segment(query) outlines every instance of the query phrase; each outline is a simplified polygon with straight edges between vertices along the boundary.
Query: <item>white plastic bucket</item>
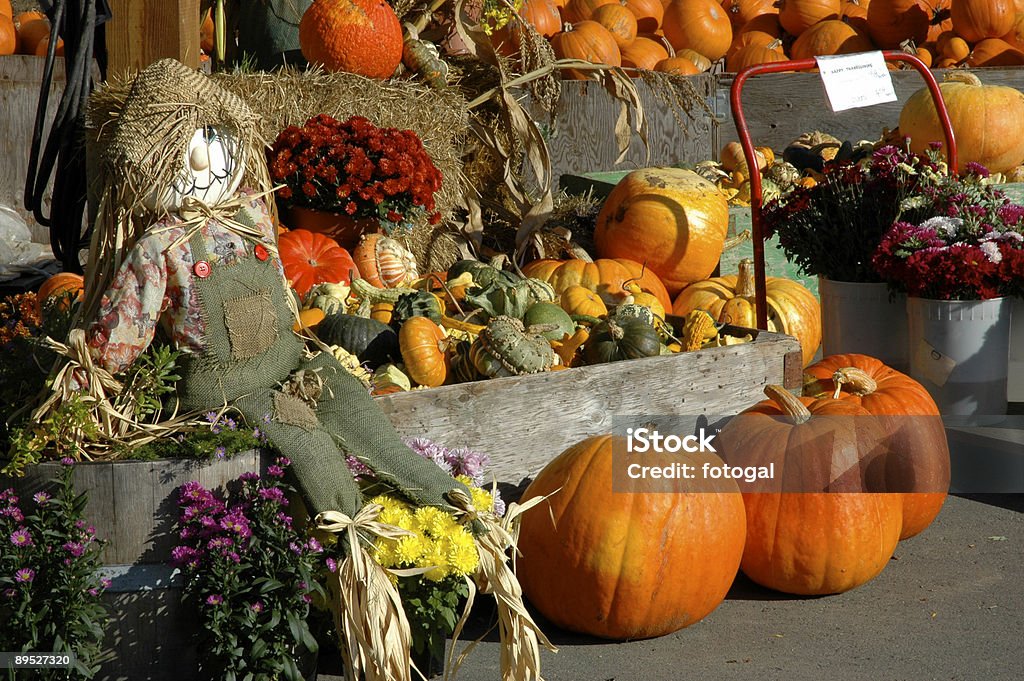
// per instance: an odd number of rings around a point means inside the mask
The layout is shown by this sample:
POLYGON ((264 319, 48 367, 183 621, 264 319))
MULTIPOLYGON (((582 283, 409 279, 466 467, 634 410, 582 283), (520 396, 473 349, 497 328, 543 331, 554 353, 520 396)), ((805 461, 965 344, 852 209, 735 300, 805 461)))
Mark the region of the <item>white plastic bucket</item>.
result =
POLYGON ((909 365, 907 347, 907 321, 905 297, 900 293, 891 299, 887 284, 834 281, 819 276, 819 291, 822 313, 822 351, 824 356, 839 354, 858 353, 877 358, 890 367, 905 372, 909 365))

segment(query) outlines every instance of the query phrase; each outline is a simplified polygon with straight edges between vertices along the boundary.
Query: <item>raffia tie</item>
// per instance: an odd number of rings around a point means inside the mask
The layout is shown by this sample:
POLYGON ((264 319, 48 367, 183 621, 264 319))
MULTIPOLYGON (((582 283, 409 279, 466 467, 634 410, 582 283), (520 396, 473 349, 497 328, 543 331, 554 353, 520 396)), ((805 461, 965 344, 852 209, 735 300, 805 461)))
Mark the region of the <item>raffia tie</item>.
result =
POLYGON ((170 249, 175 248, 186 242, 209 221, 214 220, 227 230, 244 239, 263 244, 276 256, 276 251, 274 246, 265 242, 264 235, 257 230, 242 224, 234 219, 244 202, 269 195, 273 192, 265 192, 260 194, 245 197, 238 195, 231 199, 211 205, 195 197, 183 197, 182 205, 178 212, 181 222, 159 228, 154 233, 171 229, 184 228, 183 234, 171 244, 170 249))
POLYGON ((339 636, 347 681, 411 681, 411 631, 396 587, 389 579, 387 571, 374 560, 364 547, 362 537, 376 537, 396 539, 411 533, 406 530, 376 520, 384 507, 376 504, 367 504, 353 518, 341 512, 327 511, 316 515, 315 522, 319 530, 348 535, 349 555, 328 580, 331 607, 339 636))
MULTIPOLYGON (((458 488, 448 495, 454 505, 459 511, 461 524, 481 523, 486 531, 476 537, 480 565, 472 579, 467 578, 469 594, 464 612, 452 635, 453 650, 468 617, 477 588, 484 594, 493 594, 497 605, 501 646, 501 681, 542 681, 540 655, 540 646, 557 653, 557 648, 550 642, 534 621, 525 606, 521 587, 513 569, 508 563, 510 550, 515 555, 521 514, 544 501, 545 497, 534 497, 521 504, 511 503, 501 520, 491 512, 476 510, 470 497, 458 488)), ((450 657, 445 666, 445 680, 455 675, 467 655, 479 641, 472 643, 454 662, 450 657)))

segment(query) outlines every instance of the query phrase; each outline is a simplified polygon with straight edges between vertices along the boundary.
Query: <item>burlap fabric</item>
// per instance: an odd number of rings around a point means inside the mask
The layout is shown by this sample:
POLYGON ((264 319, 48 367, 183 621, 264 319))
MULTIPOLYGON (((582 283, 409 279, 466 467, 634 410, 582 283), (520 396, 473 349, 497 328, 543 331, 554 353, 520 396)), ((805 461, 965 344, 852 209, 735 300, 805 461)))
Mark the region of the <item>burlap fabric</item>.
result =
MULTIPOLYGON (((291 331, 292 318, 273 259, 262 261, 252 256, 229 266, 212 266, 208 277, 195 279, 206 327, 205 352, 183 357, 179 396, 186 409, 207 409, 230 403, 244 415, 247 421, 264 429, 271 442, 292 461, 296 480, 314 515, 332 509, 352 515, 361 507, 361 497, 345 461, 345 452, 353 455, 419 505, 448 506, 445 495, 455 488, 466 489, 435 464, 409 450, 360 382, 342 368, 334 357, 324 352, 307 361, 303 355, 302 341, 291 331), (281 389, 293 373, 299 372, 315 373, 320 384, 313 405, 281 389)), ((195 262, 209 259, 201 232, 195 233, 188 242, 195 262)), ((254 225, 253 219, 244 208, 235 219, 246 226, 254 225)))
POLYGON ((212 126, 224 127, 233 131, 237 139, 246 141, 240 153, 247 169, 251 163, 263 163, 262 158, 252 158, 255 149, 260 155, 264 146, 259 137, 259 118, 242 99, 218 86, 208 77, 173 59, 164 59, 154 63, 138 73, 133 82, 124 107, 111 134, 99 151, 104 173, 128 190, 128 195, 143 196, 155 187, 168 186, 185 172, 183 162, 190 140, 197 129, 212 126))

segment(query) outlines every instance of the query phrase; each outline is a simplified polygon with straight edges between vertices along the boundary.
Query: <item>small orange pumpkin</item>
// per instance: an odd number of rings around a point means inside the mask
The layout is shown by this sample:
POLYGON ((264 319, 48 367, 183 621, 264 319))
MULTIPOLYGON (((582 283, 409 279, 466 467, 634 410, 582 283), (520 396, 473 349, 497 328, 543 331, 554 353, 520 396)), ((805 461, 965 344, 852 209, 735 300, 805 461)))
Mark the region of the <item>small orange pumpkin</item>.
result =
POLYGON ((399 331, 399 342, 402 358, 408 374, 417 384, 432 387, 440 386, 446 381, 450 371, 450 360, 447 350, 448 342, 443 329, 427 317, 414 316, 403 323, 399 331))
POLYGON ((38 307, 37 311, 41 314, 48 300, 72 293, 76 294, 75 299, 80 301, 84 290, 84 279, 82 275, 68 272, 61 272, 47 278, 39 288, 36 298, 38 307))
POLYGON ((302 229, 289 231, 279 236, 279 253, 286 277, 301 298, 317 283, 350 283, 351 272, 357 267, 348 251, 338 245, 336 241, 324 235, 302 229))
POLYGON ((380 79, 389 78, 401 64, 403 49, 403 32, 399 20, 391 6, 384 0, 314 0, 302 16, 299 25, 299 43, 303 56, 312 64, 320 64, 328 71, 343 71, 380 79))

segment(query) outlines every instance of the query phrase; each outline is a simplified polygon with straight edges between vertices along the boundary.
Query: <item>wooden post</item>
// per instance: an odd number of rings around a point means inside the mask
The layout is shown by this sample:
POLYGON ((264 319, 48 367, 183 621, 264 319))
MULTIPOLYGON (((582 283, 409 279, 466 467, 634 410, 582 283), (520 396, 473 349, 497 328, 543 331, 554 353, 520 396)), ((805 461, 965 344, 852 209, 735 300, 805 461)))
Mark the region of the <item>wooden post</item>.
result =
POLYGON ((169 57, 177 59, 193 69, 199 67, 200 19, 199 12, 200 0, 109 0, 113 16, 106 28, 106 41, 108 53, 108 78, 137 71, 160 59, 169 57))

